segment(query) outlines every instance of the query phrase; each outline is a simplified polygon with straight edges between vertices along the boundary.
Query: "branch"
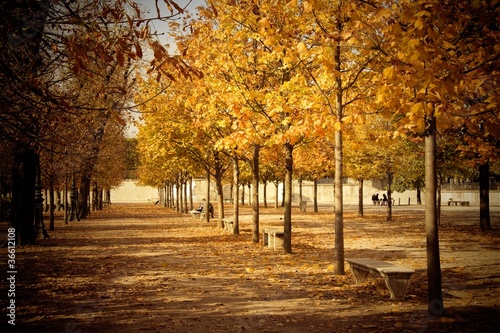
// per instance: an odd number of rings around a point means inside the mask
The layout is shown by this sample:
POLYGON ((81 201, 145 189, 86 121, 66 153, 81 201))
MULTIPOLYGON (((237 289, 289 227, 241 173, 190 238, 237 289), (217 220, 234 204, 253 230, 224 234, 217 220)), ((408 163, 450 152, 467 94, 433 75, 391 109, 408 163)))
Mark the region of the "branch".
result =
POLYGON ((482 62, 476 66, 470 69, 464 71, 463 74, 467 74, 472 72, 487 64, 487 63, 492 62, 500 58, 500 54, 498 54, 493 57, 482 62))

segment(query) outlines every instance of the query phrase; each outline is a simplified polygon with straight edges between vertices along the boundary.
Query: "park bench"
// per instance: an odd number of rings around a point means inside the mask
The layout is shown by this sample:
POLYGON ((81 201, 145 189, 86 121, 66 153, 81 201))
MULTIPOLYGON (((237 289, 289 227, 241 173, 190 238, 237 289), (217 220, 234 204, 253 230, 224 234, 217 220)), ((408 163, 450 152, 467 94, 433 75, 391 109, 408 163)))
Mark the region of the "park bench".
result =
POLYGON ((383 277, 390 292, 390 298, 394 300, 402 300, 404 299, 411 275, 415 272, 415 270, 386 262, 368 258, 351 258, 346 260, 349 264, 357 285, 365 282, 368 275, 370 273, 383 277))
POLYGON ((276 249, 283 246, 284 231, 279 230, 275 228, 264 228, 263 231, 263 246, 267 246, 271 248, 276 249))
POLYGON ((234 222, 231 220, 226 219, 222 219, 223 229, 230 232, 231 233, 233 233, 234 229, 234 222))
POLYGON ((201 219, 202 220, 204 219, 205 213, 204 211, 200 212, 196 210, 193 210, 189 212, 192 217, 201 219))
POLYGON ((459 206, 457 205, 464 206, 469 206, 469 201, 456 201, 452 199, 454 198, 450 198, 448 202, 448 206, 452 205, 459 206))
MULTIPOLYGON (((386 206, 388 205, 388 201, 384 201, 381 199, 379 200, 372 200, 374 206, 375 205, 386 206)), ((395 206, 395 199, 391 198, 392 205, 390 206, 395 206)))

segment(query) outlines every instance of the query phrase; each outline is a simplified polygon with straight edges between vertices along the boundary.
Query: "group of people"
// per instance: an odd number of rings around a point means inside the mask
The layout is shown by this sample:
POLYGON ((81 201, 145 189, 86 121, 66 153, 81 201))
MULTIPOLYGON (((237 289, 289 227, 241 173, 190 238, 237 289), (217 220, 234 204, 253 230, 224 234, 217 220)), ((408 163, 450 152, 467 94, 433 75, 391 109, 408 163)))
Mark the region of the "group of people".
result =
POLYGON ((372 195, 372 200, 374 205, 387 205, 388 203, 388 199, 385 193, 382 198, 379 198, 379 194, 377 193, 372 195))

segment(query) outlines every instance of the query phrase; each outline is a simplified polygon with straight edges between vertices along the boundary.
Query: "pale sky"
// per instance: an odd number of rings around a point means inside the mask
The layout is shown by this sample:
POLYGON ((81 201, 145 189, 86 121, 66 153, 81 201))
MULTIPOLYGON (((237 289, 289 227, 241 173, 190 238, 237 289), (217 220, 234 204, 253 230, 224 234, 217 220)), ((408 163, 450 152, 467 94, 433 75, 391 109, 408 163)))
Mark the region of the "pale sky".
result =
MULTIPOLYGON (((147 9, 149 13, 143 13, 143 18, 152 18, 157 17, 157 13, 155 4, 155 0, 136 0, 134 1, 142 5, 141 10, 147 9)), ((194 16, 196 13, 196 7, 205 5, 205 0, 192 0, 190 3, 189 0, 174 0, 179 6, 183 8, 189 3, 187 10, 194 16)), ((151 32, 156 31, 160 34, 168 32, 168 23, 157 20, 155 20, 150 23, 151 32)), ((137 129, 134 124, 130 123, 127 126, 126 133, 127 137, 134 137, 137 133, 137 129)), ((167 8, 164 0, 158 0, 158 3, 162 16, 171 14, 167 8)), ((168 40, 166 34, 164 35, 159 35, 158 38, 162 44, 172 44, 168 40)), ((169 52, 174 53, 176 52, 174 44, 169 50, 169 52)), ((132 115, 135 119, 138 115, 134 113, 132 115)), ((147 58, 147 50, 144 58, 147 58)))
MULTIPOLYGON (((159 34, 158 37, 162 44, 170 43, 165 35, 160 35, 168 31, 168 23, 158 20, 154 20, 150 22, 151 31, 154 32, 155 31, 159 34)), ((197 13, 196 8, 205 5, 205 0, 174 0, 180 7, 184 8, 187 4, 186 10, 193 16, 197 13)), ((156 0, 134 0, 138 3, 142 5, 143 9, 148 10, 148 13, 143 13, 143 18, 153 18, 157 17, 157 12, 155 4, 156 0)), ((170 14, 170 12, 165 4, 164 0, 158 0, 158 6, 160 10, 162 16, 166 16, 170 14)), ((176 52, 173 48, 172 52, 176 52)))

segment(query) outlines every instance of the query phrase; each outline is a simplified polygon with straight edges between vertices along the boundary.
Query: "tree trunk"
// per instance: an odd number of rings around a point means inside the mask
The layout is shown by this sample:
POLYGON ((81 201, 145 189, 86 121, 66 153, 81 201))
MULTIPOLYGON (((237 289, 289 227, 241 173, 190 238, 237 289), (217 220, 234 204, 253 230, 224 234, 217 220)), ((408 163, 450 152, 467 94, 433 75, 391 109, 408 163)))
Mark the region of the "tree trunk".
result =
POLYGON ((183 213, 183 206, 182 208, 183 203, 182 192, 183 194, 181 177, 179 176, 176 183, 176 200, 177 212, 183 213))
POLYGON ((279 182, 276 181, 274 184, 275 184, 275 203, 274 207, 277 209, 279 206, 279 182))
POLYGON ((43 221, 43 203, 44 199, 43 199, 41 178, 40 165, 39 155, 37 155, 36 162, 36 167, 35 190, 35 203, 34 226, 34 238, 35 238, 34 242, 39 239, 45 236, 46 233, 43 221))
MULTIPOLYGON (((334 206, 335 212, 335 263, 334 274, 339 275, 345 275, 344 260, 343 212, 343 186, 342 182, 343 176, 343 157, 342 126, 339 126, 339 128, 335 130, 335 179, 334 177, 335 195, 334 206)), ((335 106, 337 122, 341 124, 343 116, 342 93, 342 80, 340 76, 335 77, 336 95, 335 106)), ((340 46, 336 46, 334 50, 334 56, 336 64, 336 68, 340 73, 341 69, 341 53, 340 46)), ((340 20, 339 21, 339 31, 341 31, 340 20)))
POLYGON ((437 183, 436 194, 436 215, 437 225, 440 226, 441 216, 441 192, 442 184, 441 175, 439 174, 437 174, 437 180, 436 185, 437 183))
POLYGON ((86 219, 89 213, 89 209, 88 202, 90 190, 91 178, 91 173, 92 172, 88 171, 81 177, 80 184, 78 199, 77 220, 86 219))
POLYGON ((253 228, 252 239, 253 243, 259 243, 259 190, 258 192, 259 186, 259 163, 260 145, 254 144, 252 163, 252 182, 253 188, 251 204, 252 204, 252 212, 253 228))
POLYGON ((421 188, 419 187, 418 186, 416 190, 417 194, 417 204, 420 205, 422 204, 421 195, 421 188))
MULTIPOLYGON (((49 204, 49 200, 46 200, 45 202, 45 206, 44 211, 45 213, 49 212, 50 207, 49 204)), ((45 198, 48 198, 49 197, 48 193, 48 189, 46 189, 44 190, 45 194, 45 198)))
POLYGON ((437 185, 436 168, 436 120, 434 116, 430 116, 430 119, 427 119, 427 129, 425 137, 425 200, 426 204, 425 211, 427 250, 427 266, 428 288, 428 309, 430 314, 439 316, 443 313, 444 309, 442 298, 442 290, 439 246, 436 204, 436 189, 437 185))
POLYGON ((252 206, 252 184, 248 184, 248 205, 251 206, 252 206))
POLYGON ((218 201, 218 224, 219 228, 223 228, 223 224, 222 220, 225 216, 224 211, 224 200, 223 187, 222 183, 224 174, 226 169, 225 169, 223 164, 220 159, 219 152, 215 151, 214 154, 214 176, 216 185, 216 189, 218 201))
POLYGON ((267 182, 266 180, 263 184, 263 199, 264 207, 266 208, 268 207, 267 202, 267 182))
POLYGON ((94 211, 98 209, 98 185, 96 181, 93 182, 92 193, 92 211, 94 211))
MULTIPOLYGON (((2 25, 2 45, 7 47, 2 50, 5 57, 2 63, 4 65, 17 63, 8 69, 13 70, 20 80, 26 77, 26 82, 19 82, 23 85, 31 85, 30 81, 39 74, 38 67, 41 63, 38 58, 47 16, 46 3, 41 1, 20 0, 16 1, 2 2, 2 8, 4 9, 2 25), (36 27, 31 26, 36 23, 36 27), (13 39, 8 41, 9 37, 13 39)), ((21 245, 35 244, 36 236, 34 227, 35 213, 35 182, 37 170, 39 166, 39 157, 31 142, 27 141, 30 136, 35 137, 39 134, 39 125, 33 122, 28 124, 29 133, 20 133, 24 138, 16 142, 15 149, 14 166, 12 172, 12 202, 10 219, 16 234, 16 244, 21 245)), ((4 94, 3 99, 10 94, 4 94)), ((23 124, 15 124, 15 127, 23 124)), ((24 112, 31 112, 29 109, 24 112)))
POLYGON ((343 197, 342 168, 342 132, 338 129, 335 133, 335 173, 334 184, 335 196, 334 200, 335 218, 335 246, 334 250, 335 256, 335 263, 334 274, 339 275, 345 275, 344 258, 344 248, 343 225, 343 197))
POLYGON ((63 192, 63 196, 64 214, 64 218, 65 224, 68 224, 69 215, 68 212, 68 181, 67 172, 65 175, 64 189, 63 192))
POLYGON ((234 190, 233 197, 233 219, 234 217, 233 226, 233 233, 235 234, 239 234, 239 177, 240 173, 239 166, 239 161, 238 157, 235 156, 233 159, 233 192, 234 190))
POLYGON ((284 210, 284 244, 283 242, 284 253, 292 253, 292 245, 291 241, 292 237, 292 220, 291 222, 292 214, 292 187, 293 165, 293 146, 286 142, 285 147, 286 171, 284 189, 285 187, 284 210))
POLYGON ((242 187, 241 194, 241 202, 244 207, 245 203, 245 185, 242 184, 241 189, 242 187))
POLYGON ((387 173, 387 182, 388 186, 387 193, 387 212, 386 221, 392 221, 392 191, 393 173, 389 171, 387 173))
POLYGON ((76 184, 75 176, 73 174, 73 176, 70 193, 70 217, 69 221, 73 221, 75 220, 79 221, 78 212, 78 198, 79 194, 77 189, 76 184))
POLYGON ((170 186, 170 182, 165 182, 165 184, 163 188, 164 194, 164 207, 167 208, 171 208, 171 195, 170 186))
POLYGON ((188 193, 187 189, 188 187, 188 183, 187 174, 184 178, 184 196, 183 194, 184 200, 184 209, 186 210, 183 212, 187 214, 189 212, 188 205, 188 193))
POLYGON ((205 222, 209 222, 210 220, 208 209, 210 205, 210 180, 211 178, 210 171, 207 166, 206 171, 206 207, 204 208, 205 212, 205 214, 204 218, 205 222))
POLYGON ((358 178, 358 215, 359 217, 363 217, 364 216, 363 205, 363 189, 364 179, 360 178, 358 178))
POLYGON ((174 182, 169 182, 167 186, 168 196, 169 200, 168 201, 168 206, 170 209, 174 209, 175 207, 174 187, 174 182))
POLYGON ((88 216, 89 212, 89 207, 88 205, 91 181, 94 169, 94 167, 96 164, 100 150, 102 141, 103 140, 104 132, 109 115, 105 114, 101 114, 101 122, 99 128, 97 128, 93 136, 93 145, 90 151, 88 156, 83 163, 82 168, 83 172, 82 172, 79 198, 78 199, 78 219, 84 219, 88 216))
POLYGON ((102 187, 98 190, 98 199, 97 197, 98 205, 98 210, 103 210, 103 195, 104 191, 102 187))
POLYGON ((314 198, 313 200, 314 208, 314 212, 317 213, 318 213, 318 195, 317 193, 318 189, 317 182, 318 184, 316 177, 313 182, 313 194, 314 198))
POLYGON ((491 230, 490 212, 489 195, 489 164, 483 164, 479 166, 480 188, 480 227, 482 231, 491 230))
POLYGON ((56 196, 56 204, 55 202, 57 209, 58 212, 59 210, 60 212, 62 203, 61 196, 61 191, 59 191, 59 189, 55 192, 56 196))
POLYGON ((216 188, 218 200, 218 224, 219 228, 223 228, 223 225, 222 220, 224 217, 224 206, 223 208, 224 199, 223 190, 222 177, 220 174, 215 180, 216 184, 216 188))
POLYGON ((284 207, 285 206, 285 202, 286 186, 285 187, 286 180, 286 176, 285 179, 283 183, 282 194, 282 200, 281 207, 284 207))
POLYGON ((3 174, 1 168, 0 170, 0 222, 3 221, 4 212, 3 209, 3 188, 2 183, 3 185, 3 174))
POLYGON ((190 206, 189 210, 193 210, 194 209, 193 202, 193 178, 191 175, 189 178, 189 204, 190 206))
POLYGON ((178 187, 178 192, 179 206, 179 210, 178 210, 182 215, 185 211, 184 202, 184 190, 183 188, 184 184, 182 172, 179 176, 178 187))
POLYGON ((54 215, 55 209, 54 186, 54 182, 55 176, 54 174, 50 174, 48 178, 49 178, 49 208, 50 206, 49 212, 50 210, 49 217, 49 230, 52 231, 55 229, 55 219, 54 215))
POLYGON ((300 211, 305 211, 304 206, 303 200, 302 183, 303 182, 302 175, 299 175, 298 184, 299 182, 299 207, 300 211))

